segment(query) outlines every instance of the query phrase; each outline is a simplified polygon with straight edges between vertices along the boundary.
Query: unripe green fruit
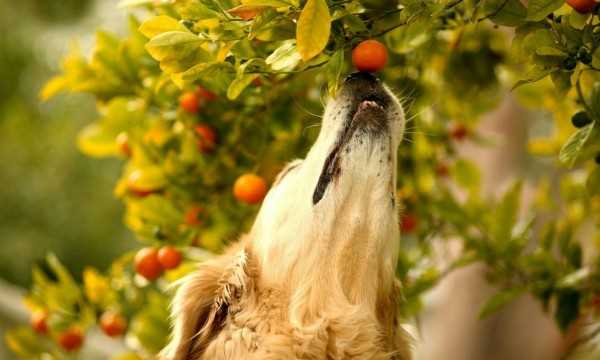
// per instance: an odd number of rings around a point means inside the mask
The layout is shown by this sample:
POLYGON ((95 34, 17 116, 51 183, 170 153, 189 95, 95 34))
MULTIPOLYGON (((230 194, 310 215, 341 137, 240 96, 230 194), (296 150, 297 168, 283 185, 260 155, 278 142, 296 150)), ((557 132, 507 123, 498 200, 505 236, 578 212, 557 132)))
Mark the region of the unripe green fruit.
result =
POLYGON ((585 126, 592 122, 592 120, 589 116, 585 111, 580 111, 573 115, 571 119, 572 124, 577 128, 580 128, 585 126))

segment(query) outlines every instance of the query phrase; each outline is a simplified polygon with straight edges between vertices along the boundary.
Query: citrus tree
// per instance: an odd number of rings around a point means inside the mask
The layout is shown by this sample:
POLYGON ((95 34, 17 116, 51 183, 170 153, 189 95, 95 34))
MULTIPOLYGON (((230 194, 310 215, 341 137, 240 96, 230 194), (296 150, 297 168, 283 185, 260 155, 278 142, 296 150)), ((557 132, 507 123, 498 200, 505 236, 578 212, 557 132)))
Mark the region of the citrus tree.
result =
POLYGON ((96 97, 99 119, 82 130, 76 142, 83 153, 95 157, 118 157, 124 166, 113 192, 127 207, 124 221, 140 241, 140 251, 123 254, 108 270, 85 269, 82 285, 50 254, 46 262, 33 270, 34 282, 25 302, 32 311, 32 326, 13 330, 6 338, 12 349, 23 358, 62 357, 81 348, 88 330, 98 325, 108 337, 124 337, 131 351, 122 358, 145 358, 159 351, 168 339, 170 284, 193 270, 196 263, 217 254, 249 227, 269 184, 285 162, 304 155, 316 136, 323 99, 335 93, 340 80, 354 69, 373 71, 404 99, 409 127, 399 151, 398 199, 403 205, 400 227, 404 239, 397 274, 404 284, 404 301, 400 309, 408 318, 420 312, 422 294, 455 268, 478 262, 486 265, 487 279, 499 289, 480 311, 485 317, 524 293, 532 294, 565 331, 578 319, 597 317, 600 300, 599 224, 600 220, 600 21, 594 0, 530 0, 526 6, 518 0, 127 0, 120 5, 138 15, 129 17, 129 35, 122 37, 100 30, 90 58, 73 49, 64 59, 62 73, 48 82, 40 96, 45 100, 62 92, 86 92, 96 97), (480 168, 457 152, 458 143, 466 142, 498 147, 476 131, 481 116, 495 107, 510 90, 522 105, 542 115, 532 124, 526 156, 535 172, 525 172, 507 191, 492 198, 482 194, 480 168), (430 239, 460 239, 463 251, 449 266, 439 267, 433 257, 430 239), (526 207, 519 200, 524 186, 538 190, 536 201, 526 207))

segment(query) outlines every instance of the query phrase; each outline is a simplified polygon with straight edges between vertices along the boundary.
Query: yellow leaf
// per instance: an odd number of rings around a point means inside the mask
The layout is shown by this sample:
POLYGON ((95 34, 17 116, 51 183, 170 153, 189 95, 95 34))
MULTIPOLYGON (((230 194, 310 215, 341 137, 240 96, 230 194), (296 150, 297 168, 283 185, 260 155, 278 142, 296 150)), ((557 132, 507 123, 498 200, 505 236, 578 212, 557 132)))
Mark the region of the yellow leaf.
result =
POLYGON ((303 60, 307 61, 320 53, 324 49, 328 42, 331 28, 331 19, 328 7, 325 0, 308 0, 301 13, 298 22, 296 32, 296 37, 298 50, 303 60))
POLYGON ((139 28, 139 31, 148 38, 152 38, 162 33, 173 31, 181 31, 188 32, 187 28, 180 23, 175 19, 165 15, 159 15, 146 20, 142 24, 139 28))
POLYGON ((93 303, 97 304, 105 297, 109 290, 109 285, 108 280, 104 277, 95 269, 87 266, 84 270, 83 275, 84 290, 87 298, 93 303))
POLYGON ((45 101, 59 93, 67 88, 68 84, 68 79, 63 76, 55 76, 45 84, 43 88, 40 92, 40 96, 41 100, 45 101))

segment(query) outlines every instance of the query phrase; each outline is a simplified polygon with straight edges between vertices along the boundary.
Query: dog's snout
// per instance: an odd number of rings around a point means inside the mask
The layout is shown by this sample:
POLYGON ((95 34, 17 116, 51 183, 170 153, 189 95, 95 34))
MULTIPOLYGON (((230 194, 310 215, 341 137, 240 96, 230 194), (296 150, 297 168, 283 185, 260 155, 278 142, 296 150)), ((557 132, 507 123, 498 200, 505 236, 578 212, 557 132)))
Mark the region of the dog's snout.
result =
POLYGON ((385 92, 381 81, 370 73, 362 72, 356 72, 347 76, 344 82, 344 86, 354 99, 358 101, 362 101, 367 99, 372 100, 380 100, 385 97, 385 92))
POLYGON ((346 76, 345 83, 349 85, 354 85, 358 86, 365 85, 376 85, 380 82, 376 77, 369 73, 365 72, 356 72, 346 76))

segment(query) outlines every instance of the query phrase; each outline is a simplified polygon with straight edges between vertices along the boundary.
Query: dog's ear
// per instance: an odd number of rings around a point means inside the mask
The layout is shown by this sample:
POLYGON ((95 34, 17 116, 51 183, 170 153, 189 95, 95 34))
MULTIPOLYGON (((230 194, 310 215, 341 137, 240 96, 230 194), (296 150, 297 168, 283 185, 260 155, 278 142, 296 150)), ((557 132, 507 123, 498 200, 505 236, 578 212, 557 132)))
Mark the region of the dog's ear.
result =
POLYGON ((228 313, 229 307, 239 301, 246 291, 252 290, 248 252, 245 250, 241 250, 236 253, 219 257, 202 263, 197 271, 182 280, 172 304, 172 316, 175 320, 171 342, 161 352, 160 359, 176 360, 197 359, 204 351, 210 342, 218 333, 224 324, 228 313))

